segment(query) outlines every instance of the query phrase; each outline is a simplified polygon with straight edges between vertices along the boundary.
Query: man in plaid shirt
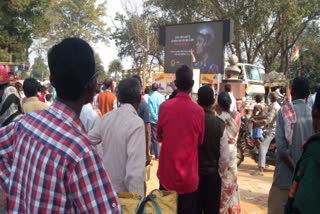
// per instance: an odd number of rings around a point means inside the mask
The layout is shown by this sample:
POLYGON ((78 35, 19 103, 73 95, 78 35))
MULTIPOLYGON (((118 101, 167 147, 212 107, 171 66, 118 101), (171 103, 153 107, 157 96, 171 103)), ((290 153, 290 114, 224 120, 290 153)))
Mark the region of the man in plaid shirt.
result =
POLYGON ((113 190, 106 172, 96 150, 87 137, 86 132, 80 121, 79 116, 83 105, 92 101, 95 92, 97 72, 95 70, 95 64, 93 51, 89 45, 81 39, 69 38, 54 46, 48 53, 48 60, 50 71, 50 80, 57 92, 57 100, 49 109, 31 113, 14 122, 0 129, 0 184, 8 195, 8 211, 18 213, 120 213, 121 209, 116 194, 113 190))

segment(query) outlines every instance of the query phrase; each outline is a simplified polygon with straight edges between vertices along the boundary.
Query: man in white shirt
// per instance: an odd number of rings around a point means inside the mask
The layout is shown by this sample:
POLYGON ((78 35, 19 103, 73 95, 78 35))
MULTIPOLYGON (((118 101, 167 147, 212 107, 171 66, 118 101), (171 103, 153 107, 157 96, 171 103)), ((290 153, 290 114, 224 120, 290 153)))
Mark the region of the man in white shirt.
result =
POLYGON ((97 113, 93 108, 92 104, 90 103, 87 104, 82 107, 82 109, 80 115, 80 119, 82 123, 83 124, 86 131, 88 132, 95 127, 95 126, 99 119, 99 115, 97 113))
POLYGON ((144 187, 144 176, 146 157, 145 129, 143 120, 138 115, 136 111, 141 100, 141 90, 140 83, 134 78, 128 78, 120 82, 118 88, 118 101, 121 103, 119 108, 110 112, 103 116, 99 123, 94 129, 89 132, 89 138, 94 144, 102 143, 102 159, 111 181, 116 192, 137 192, 140 196, 144 196, 145 192, 144 187))
POLYGON ((229 95, 231 99, 230 112, 237 112, 236 101, 236 100, 232 92, 232 89, 230 84, 226 84, 225 87, 225 91, 228 92, 229 95))
POLYGON ((145 88, 143 97, 146 102, 148 103, 149 96, 150 92, 150 88, 151 87, 147 86, 145 88))

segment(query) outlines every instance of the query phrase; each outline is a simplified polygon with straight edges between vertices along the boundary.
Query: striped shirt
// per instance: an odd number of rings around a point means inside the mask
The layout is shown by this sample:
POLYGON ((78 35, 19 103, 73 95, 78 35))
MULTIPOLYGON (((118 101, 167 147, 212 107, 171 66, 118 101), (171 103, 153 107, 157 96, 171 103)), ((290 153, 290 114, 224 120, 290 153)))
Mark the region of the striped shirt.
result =
POLYGON ((12 123, 7 126, 0 129, 0 183, 2 187, 8 194, 8 204, 10 212, 23 213, 120 213, 121 209, 116 194, 113 190, 108 177, 100 159, 94 147, 87 138, 86 133, 77 115, 71 109, 61 102, 56 102, 47 110, 33 112, 12 123))

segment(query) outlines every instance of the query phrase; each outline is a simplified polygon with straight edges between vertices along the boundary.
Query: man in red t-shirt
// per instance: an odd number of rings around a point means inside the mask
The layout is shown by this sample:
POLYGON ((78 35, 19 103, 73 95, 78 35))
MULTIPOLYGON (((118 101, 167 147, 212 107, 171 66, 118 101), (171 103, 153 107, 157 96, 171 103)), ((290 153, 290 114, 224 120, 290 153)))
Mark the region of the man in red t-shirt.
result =
POLYGON ((161 153, 159 161, 159 166, 157 175, 160 182, 160 189, 178 192, 178 213, 196 213, 196 192, 199 180, 198 173, 198 145, 202 144, 204 135, 204 126, 205 122, 204 111, 201 107, 192 101, 190 94, 194 83, 192 70, 188 67, 184 65, 179 68, 176 72, 176 78, 175 83, 178 89, 178 93, 175 98, 168 100, 161 104, 159 112, 159 116, 157 128, 157 140, 162 143, 161 148, 161 153))

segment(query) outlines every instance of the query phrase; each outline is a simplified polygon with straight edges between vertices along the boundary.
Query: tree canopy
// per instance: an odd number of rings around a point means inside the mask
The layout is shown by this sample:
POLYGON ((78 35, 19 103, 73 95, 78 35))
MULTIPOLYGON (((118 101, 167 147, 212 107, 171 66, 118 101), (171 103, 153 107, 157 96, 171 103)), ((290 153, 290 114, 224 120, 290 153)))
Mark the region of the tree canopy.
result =
POLYGON ((110 76, 114 78, 115 80, 119 80, 119 74, 121 74, 122 76, 123 66, 120 59, 115 59, 110 62, 108 72, 108 76, 110 76))
POLYGON ((242 62, 253 63, 260 61, 265 67, 267 72, 276 69, 283 72, 287 72, 289 63, 288 58, 289 54, 309 24, 320 17, 320 2, 317 0, 303 0, 299 1, 285 0, 280 1, 276 0, 271 0, 267 1, 263 0, 245 0, 241 1, 235 0, 228 1, 214 0, 187 0, 183 1, 177 0, 148 0, 146 4, 152 11, 172 23, 183 23, 221 19, 232 19, 234 22, 234 41, 228 47, 231 52, 236 54, 242 62), (277 68, 272 67, 277 64, 277 68))
POLYGON ((42 56, 39 56, 34 59, 34 63, 31 68, 31 71, 30 76, 38 80, 43 81, 49 78, 49 73, 47 65, 46 66, 45 61, 42 56))
POLYGON ((98 5, 97 0, 14 0, 10 1, 0 1, 0 61, 9 61, 16 62, 27 61, 31 51, 47 51, 49 47, 66 37, 79 37, 89 42, 96 42, 98 41, 107 42, 108 29, 104 20, 106 8, 106 1, 101 1, 98 5), (37 41, 37 45, 33 49, 35 50, 29 50, 34 41, 37 41))
POLYGON ((28 50, 32 44, 33 38, 37 37, 41 32, 46 32, 47 30, 46 26, 48 25, 50 19, 46 15, 47 9, 48 11, 50 0, 15 0, 13 1, 0 1, 0 6, 0 61, 27 61, 28 57, 28 50))

